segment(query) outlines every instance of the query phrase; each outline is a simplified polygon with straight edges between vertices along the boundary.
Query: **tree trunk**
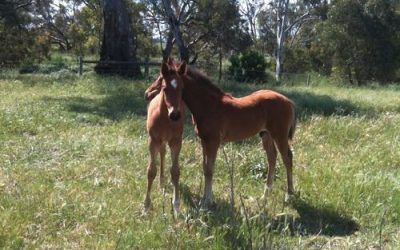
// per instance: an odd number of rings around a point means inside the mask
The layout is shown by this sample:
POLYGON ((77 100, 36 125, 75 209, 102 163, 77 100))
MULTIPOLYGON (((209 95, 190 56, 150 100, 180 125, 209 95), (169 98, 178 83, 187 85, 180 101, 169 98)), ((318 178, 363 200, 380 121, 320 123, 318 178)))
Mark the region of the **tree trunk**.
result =
POLYGON ((283 68, 284 56, 284 47, 286 31, 287 21, 287 14, 288 10, 289 0, 278 0, 277 13, 276 40, 277 38, 276 59, 276 68, 275 77, 278 82, 281 80, 281 76, 283 68))
POLYGON ((348 66, 346 67, 346 71, 350 84, 352 85, 354 84, 352 76, 352 70, 350 66, 348 66))
POLYGON ((100 57, 100 62, 95 66, 95 71, 100 74, 116 74, 133 77, 140 76, 140 68, 136 59, 135 42, 131 27, 130 19, 128 13, 124 0, 104 0, 104 6, 103 10, 104 18, 104 29, 100 57))
POLYGON ((162 0, 166 14, 167 14, 168 21, 170 28, 170 30, 173 34, 175 38, 175 41, 178 47, 180 56, 180 59, 184 61, 189 62, 189 53, 188 49, 185 45, 184 41, 183 40, 182 34, 180 30, 180 25, 179 21, 176 17, 172 9, 170 0, 162 0))
POLYGON ((222 58, 223 60, 222 48, 220 48, 219 53, 219 70, 218 79, 218 83, 220 83, 222 76, 222 58))
POLYGON ((166 61, 169 57, 171 53, 173 45, 173 38, 174 36, 172 32, 170 31, 168 35, 168 37, 166 43, 165 49, 162 50, 163 58, 164 61, 166 61))
POLYGON ((278 82, 282 79, 281 78, 283 67, 283 45, 279 42, 277 43, 276 56, 276 68, 275 77, 277 82, 278 82))

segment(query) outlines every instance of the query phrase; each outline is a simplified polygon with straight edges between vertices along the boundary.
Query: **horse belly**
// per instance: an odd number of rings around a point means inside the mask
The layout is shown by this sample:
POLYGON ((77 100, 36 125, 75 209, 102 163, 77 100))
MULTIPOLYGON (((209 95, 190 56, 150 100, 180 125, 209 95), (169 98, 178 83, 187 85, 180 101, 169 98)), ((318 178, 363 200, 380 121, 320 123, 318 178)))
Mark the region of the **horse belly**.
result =
POLYGON ((230 141, 234 141, 243 140, 247 138, 251 137, 257 134, 261 131, 265 129, 265 121, 264 117, 260 117, 260 115, 251 112, 249 113, 245 113, 242 115, 237 115, 229 119, 228 118, 223 130, 222 140, 226 142, 230 141))

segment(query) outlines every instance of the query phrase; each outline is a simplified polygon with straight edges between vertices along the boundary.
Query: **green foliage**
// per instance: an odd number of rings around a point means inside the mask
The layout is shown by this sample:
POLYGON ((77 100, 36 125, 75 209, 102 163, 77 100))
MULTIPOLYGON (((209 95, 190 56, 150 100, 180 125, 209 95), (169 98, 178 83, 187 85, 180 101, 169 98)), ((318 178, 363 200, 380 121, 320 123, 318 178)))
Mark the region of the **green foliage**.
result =
POLYGON ((128 7, 131 20, 132 31, 133 31, 135 41, 137 45, 136 51, 138 58, 142 58, 141 61, 145 61, 145 58, 153 57, 159 55, 160 51, 157 47, 157 44, 153 42, 152 26, 145 22, 143 15, 146 11, 145 3, 141 2, 127 1, 126 3, 128 7))
POLYGON ((286 47, 285 50, 284 72, 291 73, 302 73, 306 72, 310 70, 310 63, 309 56, 304 48, 295 47, 293 48, 286 47))
POLYGON ((26 4, 26 1, 18 0, 13 1, 5 0, 0 3, 0 67, 17 65, 24 62, 32 62, 35 58, 39 60, 47 56, 50 45, 47 38, 43 36, 43 32, 38 28, 34 26, 30 26, 33 18, 31 14, 30 4, 26 4))
POLYGON ((63 55, 58 55, 56 54, 47 60, 39 64, 30 62, 24 64, 19 67, 19 73, 22 74, 34 73, 47 74, 51 74, 55 73, 56 75, 77 74, 76 69, 73 68, 75 64, 75 68, 77 67, 75 61, 71 61, 66 57, 61 56, 63 55))
POLYGON ((37 65, 36 65, 29 63, 30 64, 25 64, 20 67, 19 69, 19 73, 22 74, 36 73, 39 72, 40 67, 37 65))
POLYGON ((326 25, 324 25, 324 32, 325 44, 331 47, 334 52, 334 64, 337 65, 341 73, 351 82, 356 81, 359 86, 367 81, 374 80, 384 83, 392 81, 399 66, 400 48, 397 46, 399 41, 398 30, 400 23, 400 17, 394 10, 394 5, 392 1, 378 0, 359 1, 357 0, 340 0, 335 2, 328 14, 328 20, 326 25))
POLYGON ((249 50, 239 55, 233 55, 230 59, 231 64, 228 69, 230 75, 235 79, 239 81, 251 81, 255 80, 260 81, 264 80, 266 76, 267 63, 263 55, 260 54, 255 51, 249 50))
POLYGON ((199 1, 197 6, 198 10, 196 18, 197 22, 192 26, 200 34, 204 34, 203 42, 207 43, 216 51, 222 50, 225 53, 232 50, 237 51, 245 51, 251 44, 251 39, 241 28, 242 22, 237 2, 229 0, 206 0, 202 1, 199 1))
POLYGON ((309 51, 308 49, 308 54, 310 62, 310 68, 314 71, 326 76, 327 76, 331 75, 332 71, 333 63, 333 58, 335 51, 324 41, 322 42, 313 42, 311 45, 309 51))

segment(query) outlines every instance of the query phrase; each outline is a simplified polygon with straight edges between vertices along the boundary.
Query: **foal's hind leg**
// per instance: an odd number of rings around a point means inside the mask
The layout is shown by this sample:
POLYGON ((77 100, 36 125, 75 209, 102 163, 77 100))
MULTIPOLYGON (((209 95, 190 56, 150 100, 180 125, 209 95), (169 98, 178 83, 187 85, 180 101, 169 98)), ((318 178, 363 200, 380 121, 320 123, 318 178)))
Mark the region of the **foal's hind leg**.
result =
POLYGON ((150 155, 149 164, 147 170, 147 176, 148 180, 147 185, 147 190, 144 205, 146 212, 150 207, 151 203, 151 199, 150 196, 152 184, 156 176, 157 172, 156 164, 156 160, 158 153, 160 150, 160 145, 161 143, 157 141, 152 138, 149 138, 149 149, 150 155))
POLYGON ((179 179, 180 175, 179 160, 179 154, 181 149, 182 139, 183 138, 175 138, 177 139, 172 139, 169 143, 170 151, 171 149, 171 154, 172 166, 170 170, 172 183, 173 183, 173 202, 174 214, 178 216, 180 204, 179 191, 179 179))
POLYGON ((261 134, 263 147, 266 152, 268 161, 268 173, 267 180, 265 186, 264 193, 262 197, 262 199, 266 199, 266 198, 268 194, 272 189, 274 178, 276 164, 277 154, 276 146, 275 148, 273 137, 272 139, 270 132, 266 131, 261 134))
POLYGON ((281 155, 284 164, 286 168, 287 176, 287 183, 288 187, 287 194, 289 195, 293 195, 294 193, 293 180, 292 174, 293 164, 293 155, 289 145, 288 138, 286 134, 278 137, 275 137, 275 142, 281 155))

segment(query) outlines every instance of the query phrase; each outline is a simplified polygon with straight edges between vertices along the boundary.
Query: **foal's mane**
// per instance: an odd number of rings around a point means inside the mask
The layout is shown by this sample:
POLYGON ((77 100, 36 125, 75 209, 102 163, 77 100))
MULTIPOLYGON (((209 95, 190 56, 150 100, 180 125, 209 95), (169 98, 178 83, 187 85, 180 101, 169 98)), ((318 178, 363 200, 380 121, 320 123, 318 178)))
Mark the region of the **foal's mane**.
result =
POLYGON ((224 95, 227 94, 218 87, 212 83, 211 79, 202 72, 192 66, 188 66, 190 67, 187 67, 187 75, 189 76, 195 80, 200 83, 199 85, 207 88, 216 93, 220 95, 224 95))

